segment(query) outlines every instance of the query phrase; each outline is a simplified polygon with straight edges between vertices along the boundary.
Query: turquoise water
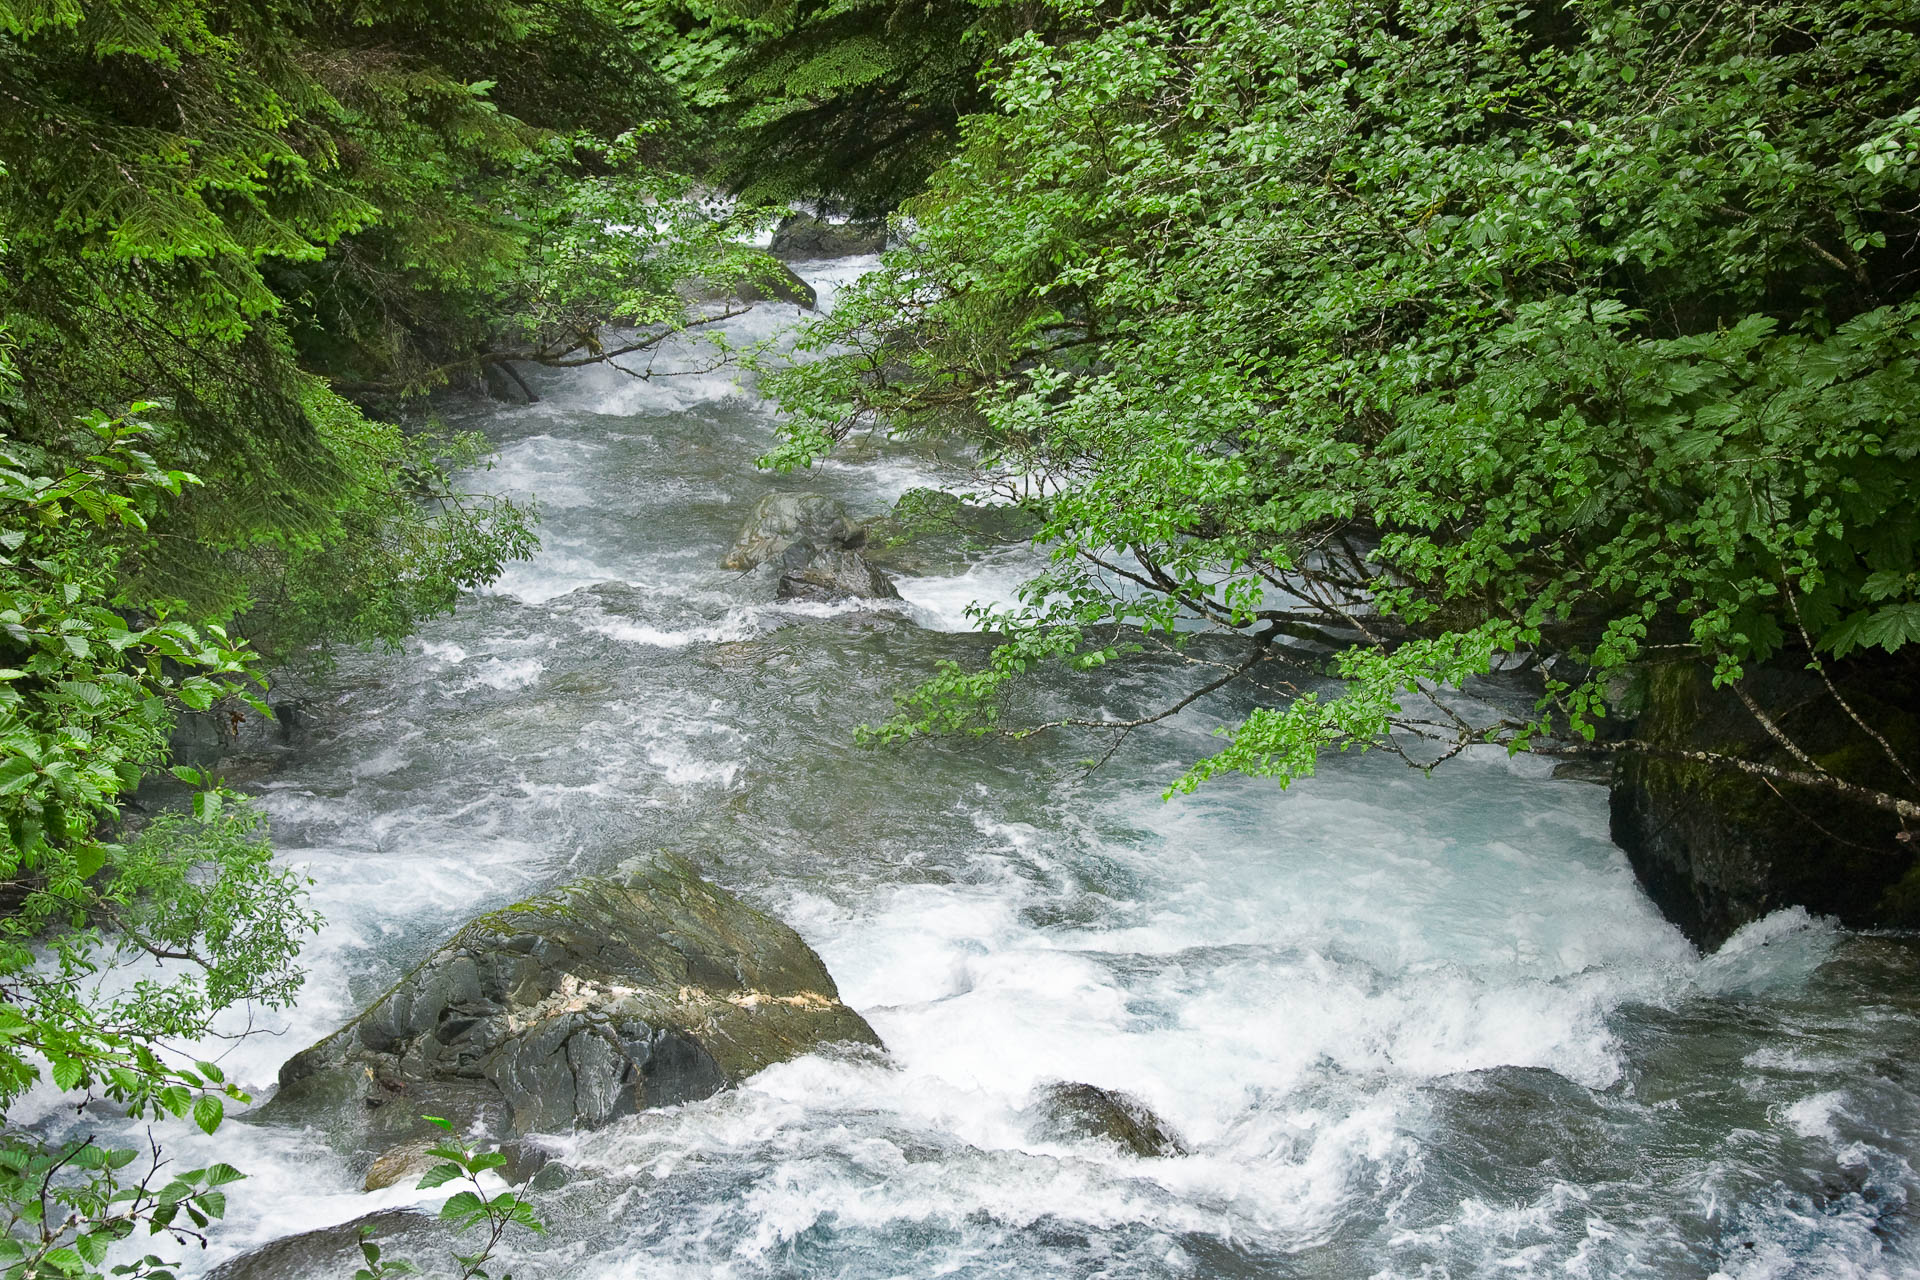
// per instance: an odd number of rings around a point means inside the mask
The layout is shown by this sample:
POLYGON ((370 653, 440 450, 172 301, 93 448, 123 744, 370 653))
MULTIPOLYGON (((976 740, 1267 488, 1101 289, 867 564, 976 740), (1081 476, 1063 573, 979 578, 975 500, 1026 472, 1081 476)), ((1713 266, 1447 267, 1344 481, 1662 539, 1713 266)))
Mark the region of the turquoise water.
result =
MULTIPOLYGON (((475 485, 535 495, 545 515, 541 554, 396 653, 351 654, 327 681, 282 688, 305 705, 293 742, 255 741, 232 768, 271 814, 283 859, 310 869, 328 926, 308 954, 312 978, 298 1010, 227 1052, 227 1066, 265 1097, 280 1061, 348 1016, 468 915, 647 848, 671 847, 800 929, 892 1050, 888 1061, 820 1055, 780 1065, 717 1098, 550 1142, 578 1179, 542 1199, 555 1231, 514 1262, 520 1277, 1740 1277, 1912 1275, 1920 1010, 1913 939, 1863 936, 1784 911, 1703 959, 1648 904, 1607 835, 1604 792, 1497 754, 1463 759, 1429 780, 1387 759, 1341 757, 1293 791, 1232 779, 1169 803, 1159 793, 1234 706, 1202 702, 1086 774, 1092 738, 858 749, 850 734, 941 658, 977 654, 963 606, 1010 592, 1033 553, 1001 550, 946 576, 901 579, 904 604, 882 611, 776 603, 767 580, 714 567, 751 504, 770 487, 814 488, 875 514, 906 488, 959 477, 936 455, 873 449, 799 477, 756 472, 774 426, 771 407, 722 374, 642 382, 588 369, 540 379, 540 404, 473 409, 501 458, 475 485), (1177 1131, 1190 1154, 1149 1160, 1047 1134, 1033 1092, 1063 1079, 1130 1091, 1177 1131)), ((430 1195, 373 1193, 308 1134, 230 1126, 220 1152, 252 1174, 200 1268, 273 1238, 430 1195)), ((1033 690, 1034 707, 1127 714, 1179 688, 1183 672, 1163 666, 1033 690)), ((798 313, 767 305, 738 323, 736 339, 775 334, 798 313)), ((863 263, 802 265, 827 296, 863 263)), ((189 1163, 210 1147, 184 1132, 171 1139, 189 1163)))

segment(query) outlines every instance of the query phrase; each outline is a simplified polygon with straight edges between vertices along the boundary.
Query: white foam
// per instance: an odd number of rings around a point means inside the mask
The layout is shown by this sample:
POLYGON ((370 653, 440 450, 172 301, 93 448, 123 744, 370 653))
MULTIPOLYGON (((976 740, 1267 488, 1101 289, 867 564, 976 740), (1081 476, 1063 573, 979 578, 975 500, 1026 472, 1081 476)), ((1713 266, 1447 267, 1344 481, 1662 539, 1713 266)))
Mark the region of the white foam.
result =
MULTIPOLYGON (((1091 780, 1051 741, 928 744, 915 755, 836 755, 814 693, 683 654, 877 607, 770 601, 771 584, 715 572, 723 525, 753 487, 719 480, 771 439, 772 416, 729 371, 643 382, 604 369, 541 376, 542 402, 499 415, 510 437, 488 486, 536 496, 551 516, 541 553, 400 657, 353 668, 323 733, 260 787, 289 863, 311 873, 328 928, 307 955, 313 976, 299 1008, 227 1053, 234 1077, 264 1096, 287 1053, 336 1027, 463 919, 608 859, 660 831, 715 859, 745 892, 793 923, 890 1047, 888 1058, 819 1053, 774 1066, 714 1098, 551 1139, 563 1159, 619 1190, 594 1220, 515 1273, 692 1277, 830 1273, 833 1246, 862 1249, 873 1273, 1214 1274, 1213 1248, 1250 1272, 1296 1255, 1304 1268, 1358 1274, 1627 1275, 1697 1229, 1664 1190, 1554 1183, 1511 1194, 1433 1158, 1436 1125, 1463 1072, 1549 1071, 1597 1107, 1677 1118, 1691 1094, 1639 1103, 1630 1009, 1801 992, 1843 935, 1801 910, 1776 912, 1704 960, 1648 903, 1609 834, 1604 792, 1543 780, 1550 763, 1476 748, 1431 780, 1386 759, 1337 757, 1292 790, 1231 778, 1164 805, 1157 796, 1181 762, 1213 745, 1205 707, 1143 733, 1091 780), (1150 1161, 1045 1123, 1039 1091, 1062 1079, 1128 1092, 1160 1114, 1186 1153, 1150 1161), (1463 1185, 1409 1226, 1415 1194, 1450 1176, 1463 1185)), ((1708 1152, 1670 1157, 1720 1236, 1757 1242, 1730 1275, 1873 1274, 1872 1215, 1853 1205, 1821 1215, 1708 1152)), ((1863 1110, 1844 1047, 1822 1041, 1746 1051, 1736 1092, 1765 1144, 1880 1171, 1889 1155, 1852 1146, 1863 1110)), ((253 1172, 208 1263, 248 1245, 413 1198, 399 1190, 367 1196, 316 1136, 245 1129, 220 1154, 253 1172)), ((847 645, 898 663, 903 686, 961 647, 928 632, 970 631, 969 603, 1011 604, 1046 552, 1018 546, 983 557, 960 573, 901 580, 910 627, 811 626, 768 647, 847 645)), ((824 464, 819 483, 863 511, 940 477, 938 465, 880 449, 824 464)), ((799 312, 765 305, 728 331, 739 342, 773 336, 799 312)), ((867 264, 802 265, 826 299, 867 264)), ((661 354, 692 368, 703 351, 690 339, 661 354)), ((215 1149, 184 1132, 177 1155, 190 1163, 215 1149)))
POLYGON ((1814 1093, 1785 1108, 1782 1117, 1787 1125, 1803 1137, 1825 1139, 1831 1142, 1837 1140, 1835 1118, 1842 1112, 1846 1099, 1843 1091, 1834 1090, 1814 1093))
POLYGON ((505 691, 526 687, 536 682, 546 668, 541 660, 530 658, 503 660, 495 656, 476 666, 472 673, 473 682, 496 690, 505 691))
POLYGON ((957 575, 900 578, 896 584, 901 596, 911 607, 915 622, 931 630, 957 632, 976 631, 978 624, 968 611, 975 605, 1008 608, 1017 605, 1019 587, 1043 565, 1044 554, 1025 546, 1009 549, 973 563, 957 575))

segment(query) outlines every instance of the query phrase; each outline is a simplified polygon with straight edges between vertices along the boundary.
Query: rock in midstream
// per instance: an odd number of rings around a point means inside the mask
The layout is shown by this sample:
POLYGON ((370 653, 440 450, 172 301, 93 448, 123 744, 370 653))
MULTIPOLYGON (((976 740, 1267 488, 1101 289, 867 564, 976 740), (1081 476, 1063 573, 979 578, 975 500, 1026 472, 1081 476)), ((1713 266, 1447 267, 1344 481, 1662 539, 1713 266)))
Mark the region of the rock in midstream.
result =
POLYGON ((789 260, 826 259, 880 253, 887 247, 888 231, 885 221, 856 221, 833 223, 811 215, 796 213, 782 220, 772 238, 769 251, 774 257, 789 260))
POLYGON ((428 1259, 449 1253, 448 1242, 469 1246, 428 1215, 407 1209, 387 1209, 336 1225, 287 1236, 221 1264, 208 1274, 207 1280, 347 1280, 363 1263, 361 1239, 373 1239, 389 1258, 428 1259))
POLYGON ((1129 1094, 1076 1082, 1058 1082, 1043 1089, 1038 1100, 1044 1128, 1059 1136, 1107 1140, 1136 1155, 1149 1158, 1185 1154, 1183 1145, 1152 1110, 1129 1094))
POLYGON ((770 562, 777 566, 779 598, 821 600, 853 598, 896 599, 898 592, 889 578, 866 560, 859 550, 867 540, 864 528, 852 519, 840 503, 820 495, 775 492, 760 499, 723 560, 722 567, 746 571, 770 562))
POLYGON ((682 858, 664 855, 626 862, 611 876, 582 879, 530 900, 476 918, 352 1022, 284 1064, 279 1092, 259 1114, 264 1121, 318 1125, 356 1161, 382 1153, 370 1180, 395 1181, 411 1166, 408 1147, 430 1131, 422 1116, 439 1116, 500 1141, 596 1126, 637 1110, 702 1099, 762 1069, 832 1043, 880 1046, 867 1022, 842 1003, 822 961, 792 929, 706 881, 682 858))
POLYGON ((916 488, 903 492, 890 512, 866 523, 861 555, 885 572, 944 577, 963 573, 987 551, 1032 542, 1041 527, 1031 510, 1012 504, 981 504, 938 489, 916 488))
POLYGON ((899 593, 891 580, 858 552, 837 547, 822 548, 808 541, 790 543, 782 552, 777 592, 778 598, 827 601, 848 598, 899 599, 899 593))

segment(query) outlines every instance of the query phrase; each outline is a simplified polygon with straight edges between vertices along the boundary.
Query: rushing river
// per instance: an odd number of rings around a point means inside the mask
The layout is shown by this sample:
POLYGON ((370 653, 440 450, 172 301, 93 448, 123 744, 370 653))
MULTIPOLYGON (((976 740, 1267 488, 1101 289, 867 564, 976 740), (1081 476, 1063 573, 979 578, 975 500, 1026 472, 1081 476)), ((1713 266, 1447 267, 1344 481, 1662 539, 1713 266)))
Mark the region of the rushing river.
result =
MULTIPOLYGON (((1388 759, 1340 756, 1294 790, 1234 779, 1167 803, 1160 792, 1231 707, 1205 703, 1132 741, 1091 776, 1095 739, 933 743, 874 752, 850 739, 939 658, 978 655, 963 606, 1006 594, 1034 553, 1003 549, 900 584, 905 604, 883 610, 775 603, 765 582, 714 567, 753 502, 770 488, 812 488, 874 515, 907 488, 953 479, 936 455, 880 450, 783 478, 751 465, 772 440, 773 410, 724 372, 638 382, 605 368, 543 377, 539 404, 474 410, 501 456, 476 485, 535 495, 544 514, 542 551, 396 653, 351 653, 307 698, 302 733, 231 763, 270 814, 283 858, 309 869, 326 920, 299 1010, 228 1051, 227 1066, 263 1097, 281 1060, 353 1013, 468 916, 640 851, 669 847, 801 931, 891 1049, 889 1063, 818 1055, 778 1066, 706 1102, 641 1115, 554 1145, 579 1177, 541 1200, 554 1231, 513 1260, 522 1280, 664 1277, 1822 1277, 1914 1274, 1920 1137, 1920 946, 1780 912, 1703 959, 1651 908, 1607 834, 1605 791, 1496 754, 1456 761, 1429 780, 1388 759), (1130 1091, 1175 1129, 1190 1154, 1151 1160, 1047 1134, 1033 1106, 1035 1088, 1062 1079, 1130 1091)), ((315 1137, 230 1124, 217 1150, 251 1174, 198 1270, 270 1239, 431 1196, 399 1189, 373 1194, 315 1137)), ((1061 683, 1034 696, 1085 715, 1147 707, 1182 675, 1162 668, 1061 683)), ((795 321, 794 308, 767 304, 734 325, 734 338, 766 336, 795 321)), ((803 265, 826 297, 865 263, 803 265)), ((172 1133, 181 1159, 198 1163, 215 1145, 172 1133)))

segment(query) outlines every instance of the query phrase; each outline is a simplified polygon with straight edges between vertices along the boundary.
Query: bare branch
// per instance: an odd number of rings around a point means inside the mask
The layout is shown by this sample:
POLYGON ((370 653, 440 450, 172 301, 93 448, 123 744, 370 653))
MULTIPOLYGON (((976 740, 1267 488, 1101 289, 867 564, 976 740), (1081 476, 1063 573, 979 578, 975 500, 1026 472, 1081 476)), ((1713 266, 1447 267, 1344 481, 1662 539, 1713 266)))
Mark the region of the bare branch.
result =
POLYGON ((1908 820, 1920 820, 1920 803, 1838 778, 1831 774, 1782 768, 1722 753, 1666 746, 1635 739, 1557 747, 1529 744, 1527 749, 1534 754, 1553 756, 1571 756, 1630 752, 1659 758, 1699 763, 1740 772, 1756 777, 1829 791, 1908 820))

